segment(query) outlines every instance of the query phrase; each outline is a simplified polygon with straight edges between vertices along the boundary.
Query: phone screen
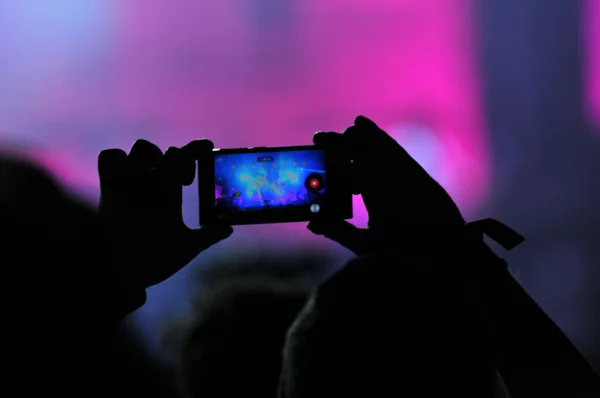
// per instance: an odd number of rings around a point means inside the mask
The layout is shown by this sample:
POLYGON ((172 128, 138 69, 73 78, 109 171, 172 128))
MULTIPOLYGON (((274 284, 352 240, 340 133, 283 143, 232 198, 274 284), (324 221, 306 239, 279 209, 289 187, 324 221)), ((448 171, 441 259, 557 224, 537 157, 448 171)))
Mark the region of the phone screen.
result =
POLYGON ((323 204, 327 187, 326 174, 326 161, 324 151, 314 148, 304 149, 238 153, 216 153, 214 157, 215 207, 217 217, 241 215, 245 213, 272 213, 286 212, 319 213, 323 204))

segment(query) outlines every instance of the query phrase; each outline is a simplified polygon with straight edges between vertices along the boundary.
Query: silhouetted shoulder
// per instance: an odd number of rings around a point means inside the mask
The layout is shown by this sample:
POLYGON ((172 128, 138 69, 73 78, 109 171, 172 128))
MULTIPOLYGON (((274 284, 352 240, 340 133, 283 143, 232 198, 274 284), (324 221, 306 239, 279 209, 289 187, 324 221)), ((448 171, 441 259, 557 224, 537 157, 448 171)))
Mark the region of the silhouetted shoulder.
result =
POLYGON ((492 394, 495 388, 495 374, 489 353, 486 330, 476 303, 465 291, 436 274, 435 265, 426 260, 390 255, 359 257, 333 276, 315 292, 289 331, 284 352, 284 369, 281 380, 281 393, 288 398, 344 396, 348 394, 369 395, 387 394, 395 389, 419 389, 432 394, 460 392, 462 396, 484 397, 492 394))

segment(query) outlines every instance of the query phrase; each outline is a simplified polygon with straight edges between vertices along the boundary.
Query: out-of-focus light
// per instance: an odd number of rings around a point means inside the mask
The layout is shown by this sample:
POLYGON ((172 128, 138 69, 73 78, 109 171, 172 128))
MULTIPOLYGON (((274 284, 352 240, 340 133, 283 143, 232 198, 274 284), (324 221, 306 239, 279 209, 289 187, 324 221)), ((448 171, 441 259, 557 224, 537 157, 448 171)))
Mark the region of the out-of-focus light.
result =
MULTIPOLYGON (((444 185, 444 182, 439 180, 441 174, 442 154, 442 145, 439 138, 439 134, 424 124, 415 122, 394 123, 386 129, 389 135, 397 141, 426 171, 444 185)), ((354 214, 354 224, 363 227, 367 225, 368 219, 368 215, 362 199, 357 196, 353 200, 354 214)))
POLYGON ((585 22, 586 60, 586 76, 587 74, 586 91, 588 112, 591 119, 600 127, 600 1, 596 0, 587 0, 585 15, 585 22))
POLYGON ((437 134, 424 124, 414 123, 404 123, 395 125, 388 129, 389 134, 426 170, 430 174, 435 177, 439 174, 439 165, 442 152, 441 144, 437 134))
POLYGON ((477 207, 477 202, 485 188, 481 173, 485 170, 486 165, 478 161, 477 157, 473 156, 476 149, 468 139, 448 130, 439 131, 422 122, 407 121, 403 123, 395 124, 387 128, 387 132, 439 183, 440 183, 463 210, 468 212, 477 207))
POLYGON ((64 153, 59 153, 47 148, 21 142, 13 142, 2 139, 0 142, 0 156, 7 156, 13 158, 21 158, 30 161, 48 171, 50 174, 59 178, 61 184, 70 190, 76 191, 84 196, 95 195, 97 191, 98 179, 94 176, 90 176, 81 165, 81 161, 75 157, 64 153))

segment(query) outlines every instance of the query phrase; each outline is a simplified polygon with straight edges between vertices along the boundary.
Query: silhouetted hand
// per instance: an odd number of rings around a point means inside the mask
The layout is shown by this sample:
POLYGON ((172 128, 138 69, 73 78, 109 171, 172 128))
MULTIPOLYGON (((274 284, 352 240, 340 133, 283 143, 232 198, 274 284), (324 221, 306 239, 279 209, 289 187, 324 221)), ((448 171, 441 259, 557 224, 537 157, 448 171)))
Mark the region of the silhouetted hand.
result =
POLYGON ((182 216, 182 186, 191 184, 195 176, 195 161, 204 155, 209 156, 213 148, 212 142, 205 140, 194 141, 181 148, 170 147, 164 154, 156 145, 144 140, 137 140, 128 154, 118 148, 102 151, 97 159, 101 186, 100 215, 105 225, 106 244, 110 247, 113 263, 122 281, 144 289, 164 281, 194 259, 199 253, 232 234, 231 226, 218 224, 205 226, 199 229, 190 229, 184 224, 182 216))
POLYGON ((358 254, 385 251, 406 251, 423 249, 423 243, 459 231, 465 222, 458 208, 444 189, 392 138, 369 119, 359 116, 353 125, 340 134, 330 132, 314 134, 315 145, 341 151, 346 151, 352 161, 352 181, 354 194, 361 194, 369 215, 369 229, 360 229, 345 221, 328 219, 325 213, 309 223, 308 228, 316 234, 323 235, 341 244, 358 254))

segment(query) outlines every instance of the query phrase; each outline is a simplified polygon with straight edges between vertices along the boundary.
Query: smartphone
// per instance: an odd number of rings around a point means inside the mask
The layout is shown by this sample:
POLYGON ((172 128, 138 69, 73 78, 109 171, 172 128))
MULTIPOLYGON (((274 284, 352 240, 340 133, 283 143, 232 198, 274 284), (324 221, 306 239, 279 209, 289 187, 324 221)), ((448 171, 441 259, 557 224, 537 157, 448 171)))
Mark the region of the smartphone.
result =
POLYGON ((350 160, 337 151, 330 151, 314 146, 296 146, 292 147, 263 147, 228 149, 214 149, 211 156, 198 162, 198 183, 200 202, 200 226, 217 219, 233 225, 275 223, 308 221, 316 214, 325 212, 328 216, 344 219, 352 219, 352 195, 349 176, 350 160))

